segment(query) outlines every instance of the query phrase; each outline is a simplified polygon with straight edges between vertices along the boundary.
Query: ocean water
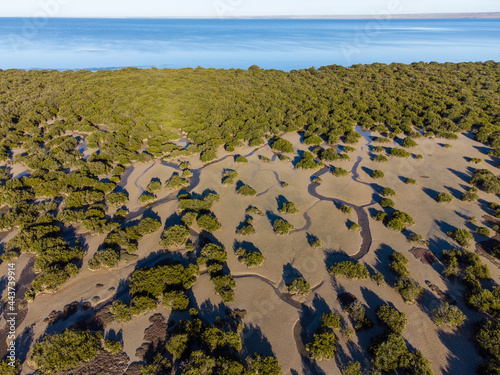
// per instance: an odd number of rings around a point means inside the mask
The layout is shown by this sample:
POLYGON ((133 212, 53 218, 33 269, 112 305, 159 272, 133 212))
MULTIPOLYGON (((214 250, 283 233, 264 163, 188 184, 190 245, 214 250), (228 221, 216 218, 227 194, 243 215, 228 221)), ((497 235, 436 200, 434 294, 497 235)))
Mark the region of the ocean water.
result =
POLYGON ((456 62, 500 60, 500 19, 374 20, 308 20, 276 19, 46 19, 0 18, 0 69, 114 69, 130 66, 138 67, 177 68, 187 67, 246 68, 254 64, 266 69, 290 70, 336 64, 347 66, 362 63, 409 63, 419 61, 456 62))

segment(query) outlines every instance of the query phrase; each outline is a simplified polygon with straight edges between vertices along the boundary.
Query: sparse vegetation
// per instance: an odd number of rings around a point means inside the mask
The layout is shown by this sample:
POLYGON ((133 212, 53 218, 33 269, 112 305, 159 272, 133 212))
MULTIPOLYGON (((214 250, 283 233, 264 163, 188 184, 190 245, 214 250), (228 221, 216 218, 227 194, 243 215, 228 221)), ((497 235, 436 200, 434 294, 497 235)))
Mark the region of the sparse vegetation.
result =
POLYGON ((298 277, 290 283, 287 286, 289 293, 293 295, 295 294, 306 295, 310 293, 311 292, 311 288, 309 282, 308 282, 302 277, 298 277))
POLYGON ((437 307, 432 311, 432 315, 433 319, 437 326, 441 326, 446 325, 454 328, 458 327, 462 325, 466 319, 466 317, 463 313, 457 306, 448 304, 446 301, 437 307))
POLYGON ((441 192, 439 193, 438 193, 435 199, 437 203, 451 203, 453 200, 453 196, 450 194, 445 192, 441 192))
POLYGON ((384 178, 384 173, 380 170, 373 170, 372 173, 372 178, 375 179, 380 179, 384 178))

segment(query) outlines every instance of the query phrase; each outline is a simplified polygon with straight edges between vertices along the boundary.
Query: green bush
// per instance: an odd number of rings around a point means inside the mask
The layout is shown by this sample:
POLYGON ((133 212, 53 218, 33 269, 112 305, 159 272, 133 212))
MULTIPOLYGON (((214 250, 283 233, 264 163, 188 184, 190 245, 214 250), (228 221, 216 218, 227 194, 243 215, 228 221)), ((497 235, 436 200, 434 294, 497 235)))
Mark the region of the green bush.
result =
POLYGON ((390 265, 391 270, 400 276, 408 276, 410 275, 410 271, 406 267, 409 262, 408 260, 402 253, 398 252, 394 252, 389 255, 390 265))
POLYGON ((163 298, 162 302, 164 306, 173 310, 178 310, 182 311, 187 309, 189 305, 189 299, 183 292, 179 291, 168 291, 163 294, 163 298))
POLYGON ((405 184, 414 185, 418 184, 416 183, 418 182, 414 179, 412 178, 408 178, 405 180, 405 184))
POLYGON ((342 205, 340 208, 341 212, 342 212, 346 214, 351 214, 354 210, 352 206, 350 206, 342 205))
POLYGON ((225 170, 223 173, 222 180, 222 184, 225 185, 233 185, 236 181, 239 175, 239 173, 233 170, 225 170))
POLYGON ((471 233, 464 229, 456 229, 451 232, 446 233, 461 246, 464 247, 469 247, 470 245, 470 241, 472 241, 473 237, 471 233))
POLYGON ((110 311, 114 316, 114 319, 119 322, 125 322, 131 320, 130 309, 127 305, 126 305, 121 301, 117 300, 112 303, 112 305, 110 311))
POLYGON ((286 221, 282 219, 278 219, 274 221, 273 225, 273 229, 276 234, 281 235, 288 235, 293 229, 294 231, 294 226, 286 221))
POLYGON ((212 233, 219 230, 223 227, 222 226, 218 220, 214 215, 210 214, 203 214, 199 216, 198 216, 197 220, 196 220, 199 227, 211 233, 212 233))
POLYGON ((355 300, 355 301, 346 306, 345 310, 349 315, 353 322, 353 325, 356 330, 360 330, 366 328, 368 329, 373 327, 373 323, 370 319, 366 317, 366 312, 364 307, 359 300, 355 300))
POLYGON ((410 358, 410 353, 409 353, 405 342, 402 336, 396 333, 391 333, 384 336, 379 336, 369 348, 369 351, 372 356, 372 364, 377 370, 387 372, 392 372, 400 368, 406 368, 409 366, 410 358))
POLYGON ((386 221, 387 217, 388 217, 387 213, 383 212, 378 212, 374 215, 374 219, 377 221, 383 222, 386 221))
POLYGON ((102 349, 101 343, 103 338, 100 333, 93 333, 89 331, 80 331, 68 329, 59 334, 47 336, 34 345, 29 360, 31 366, 45 374, 53 374, 59 372, 68 370, 84 362, 91 361, 102 349))
POLYGON ((482 163, 483 160, 479 158, 471 158, 470 157, 469 162, 476 164, 482 163))
POLYGON ((383 274, 379 272, 375 272, 371 277, 372 280, 379 286, 381 286, 385 284, 385 278, 383 274))
POLYGON ((490 235, 490 230, 486 227, 480 227, 476 228, 475 232, 484 236, 489 237, 490 235))
POLYGON ((241 187, 237 189, 237 193, 244 196, 254 196, 258 193, 255 190, 248 185, 242 185, 241 187))
POLYGON ((462 194, 460 198, 463 201, 470 202, 477 201, 479 197, 477 193, 478 191, 478 189, 474 187, 471 187, 470 189, 462 194))
POLYGON ((138 199, 138 202, 141 204, 148 204, 157 200, 157 196, 153 194, 146 191, 144 191, 138 199))
POLYGON ((491 357, 496 358, 496 360, 500 360, 500 323, 496 321, 489 320, 484 323, 476 332, 475 338, 482 352, 491 357))
POLYGON ((142 314, 146 312, 153 311, 157 308, 157 300, 154 298, 146 296, 136 296, 132 299, 131 303, 130 312, 131 315, 138 315, 142 314))
POLYGON ((401 145, 406 148, 412 148, 418 146, 418 144, 415 140, 410 137, 405 137, 407 138, 404 138, 401 145))
POLYGON ((473 172, 473 176, 470 180, 469 183, 483 190, 488 193, 496 194, 500 194, 500 182, 499 178, 495 176, 492 172, 486 169, 478 169, 473 172))
POLYGON ((290 294, 295 295, 295 294, 306 295, 310 293, 311 292, 311 288, 309 282, 306 281, 303 277, 299 277, 287 285, 288 290, 290 294))
POLYGON ((282 138, 276 138, 272 143, 271 147, 275 150, 286 153, 293 153, 294 149, 292 143, 282 138))
POLYGON ((314 160, 314 156, 312 153, 308 152, 304 152, 301 157, 301 160, 294 166, 298 169, 314 169, 321 168, 325 165, 321 162, 317 162, 314 160))
POLYGON ((122 351, 123 351, 123 347, 121 343, 110 339, 108 339, 104 341, 104 349, 114 354, 116 354, 122 351))
POLYGON ((462 325, 466 319, 466 317, 458 307, 454 305, 450 305, 446 302, 444 302, 434 309, 433 308, 432 315, 433 319, 437 326, 442 326, 444 325, 452 327, 458 327, 462 325))
POLYGON ((373 160, 374 161, 378 163, 386 163, 390 160, 386 157, 388 156, 382 155, 378 155, 374 157, 373 160))
POLYGON ((361 369, 361 365, 359 362, 353 361, 348 361, 350 362, 346 365, 342 367, 342 374, 345 375, 363 375, 363 373, 361 369))
POLYGON ((235 162, 240 163, 248 163, 248 159, 245 157, 241 155, 240 155, 235 158, 235 162))
POLYGON ((186 188, 190 186, 190 182, 184 178, 183 178, 177 174, 179 173, 174 173, 169 180, 167 180, 165 184, 165 188, 168 190, 178 190, 186 188))
POLYGON ((383 189, 382 194, 385 197, 391 196, 395 196, 396 195, 396 191, 394 189, 387 187, 383 189))
POLYGON ((404 212, 400 211, 395 211, 392 215, 390 219, 387 223, 387 227, 390 229, 398 231, 402 231, 409 225, 413 225, 414 221, 412 217, 408 214, 404 212))
POLYGON ((372 173, 372 178, 375 179, 380 179, 384 178, 384 173, 380 170, 373 170, 372 173))
POLYGON ((189 230, 185 226, 181 225, 175 225, 168 228, 163 232, 161 242, 160 240, 160 245, 165 248, 168 248, 185 244, 189 235, 189 230))
POLYGON ((405 150, 404 149, 396 148, 392 148, 389 153, 390 156, 394 156, 402 158, 407 158, 411 156, 411 154, 405 150))
POLYGON ((339 177, 344 177, 348 175, 349 173, 348 171, 340 167, 335 167, 335 169, 331 172, 334 176, 339 177))
POLYGON ((389 305, 383 305, 379 306, 376 312, 378 319, 391 331, 395 333, 402 334, 407 324, 407 319, 405 314, 397 310, 389 305))
POLYGON ((408 277, 402 277, 398 278, 394 287, 399 292, 406 303, 413 304, 423 293, 423 288, 418 285, 415 281, 408 277))
POLYGON ((351 231, 359 231, 363 228, 357 223, 354 223, 352 224, 347 228, 351 231))
POLYGON ((147 186, 147 188, 146 188, 148 192, 153 193, 157 191, 161 190, 162 186, 161 181, 160 181, 156 179, 152 179, 147 186))
POLYGON ((264 215, 261 210, 256 207, 252 206, 249 206, 245 211, 245 213, 250 214, 256 214, 262 216, 264 215))
POLYGON ((295 214, 299 212, 298 208, 296 207, 295 203, 291 202, 283 202, 283 204, 279 208, 279 212, 284 213, 291 214, 295 214))
POLYGON ((331 359, 335 357, 337 341, 335 334, 326 328, 321 329, 321 326, 314 334, 311 342, 306 345, 306 348, 312 358, 318 361, 321 361, 331 359))
POLYGON ((265 259, 263 255, 259 252, 255 251, 249 251, 242 248, 240 248, 236 250, 236 254, 240 263, 244 264, 249 268, 257 268, 263 263, 265 259))
POLYGON ((304 138, 302 142, 303 144, 310 145, 319 145, 323 143, 323 139, 320 137, 316 135, 313 134, 309 136, 304 138))
POLYGON ((385 208, 389 207, 391 208, 395 206, 395 205, 394 201, 388 198, 383 198, 380 203, 381 206, 385 208))
POLYGON ((343 261, 338 263, 337 263, 331 267, 329 271, 331 275, 336 276, 340 275, 345 277, 349 279, 367 279, 370 275, 368 270, 363 264, 352 261, 343 261))
POLYGON ((441 193, 438 193, 435 199, 437 203, 450 203, 453 201, 453 197, 448 193, 444 192, 439 192, 441 193))

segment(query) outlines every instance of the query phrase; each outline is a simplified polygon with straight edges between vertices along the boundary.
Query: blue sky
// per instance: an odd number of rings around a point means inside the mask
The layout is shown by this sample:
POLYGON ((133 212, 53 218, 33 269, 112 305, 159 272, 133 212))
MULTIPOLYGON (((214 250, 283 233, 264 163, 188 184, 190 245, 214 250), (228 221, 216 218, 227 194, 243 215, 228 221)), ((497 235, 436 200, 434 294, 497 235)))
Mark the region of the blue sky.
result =
POLYGON ((189 17, 257 16, 296 15, 346 15, 369 14, 442 13, 475 12, 493 12, 500 11, 499 0, 346 0, 206 0, 85 0, 28 0, 8 1, 4 0, 0 4, 0 16, 15 17, 130 17, 176 17, 180 16, 189 17))

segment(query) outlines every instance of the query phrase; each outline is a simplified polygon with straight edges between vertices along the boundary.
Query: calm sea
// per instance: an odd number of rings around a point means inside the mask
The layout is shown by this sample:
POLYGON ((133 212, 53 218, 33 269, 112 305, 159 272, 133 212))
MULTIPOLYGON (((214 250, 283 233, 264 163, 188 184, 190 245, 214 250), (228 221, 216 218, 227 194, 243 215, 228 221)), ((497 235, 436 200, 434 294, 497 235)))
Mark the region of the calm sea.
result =
POLYGON ((141 67, 176 68, 185 67, 246 68, 254 64, 262 68, 287 70, 334 64, 348 66, 360 63, 379 63, 427 61, 450 62, 500 60, 500 20, 474 19, 404 20, 345 20, 209 19, 42 19, 0 18, 0 69, 111 69, 129 66, 141 67))

